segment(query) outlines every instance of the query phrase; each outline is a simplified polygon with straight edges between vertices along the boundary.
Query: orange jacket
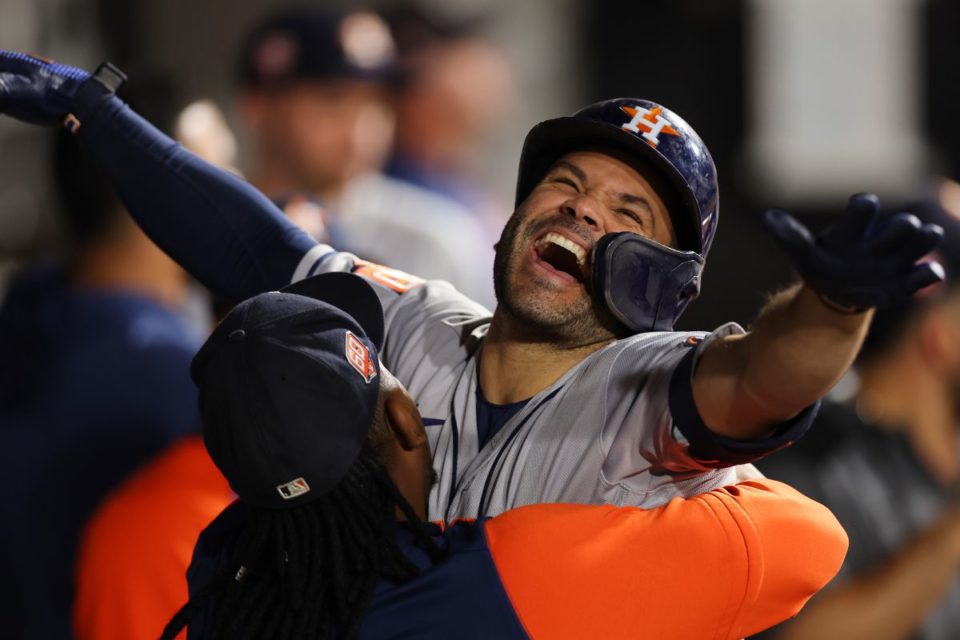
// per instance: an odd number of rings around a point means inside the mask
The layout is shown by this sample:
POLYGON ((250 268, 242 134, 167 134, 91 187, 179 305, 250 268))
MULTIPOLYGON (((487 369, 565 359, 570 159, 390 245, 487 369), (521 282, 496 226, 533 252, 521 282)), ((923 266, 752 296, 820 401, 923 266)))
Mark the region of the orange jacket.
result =
POLYGON ((88 524, 79 549, 72 623, 77 640, 155 640, 170 619, 188 599, 185 573, 198 535, 235 497, 226 481, 210 459, 199 436, 189 436, 163 453, 126 482, 102 504, 88 524))

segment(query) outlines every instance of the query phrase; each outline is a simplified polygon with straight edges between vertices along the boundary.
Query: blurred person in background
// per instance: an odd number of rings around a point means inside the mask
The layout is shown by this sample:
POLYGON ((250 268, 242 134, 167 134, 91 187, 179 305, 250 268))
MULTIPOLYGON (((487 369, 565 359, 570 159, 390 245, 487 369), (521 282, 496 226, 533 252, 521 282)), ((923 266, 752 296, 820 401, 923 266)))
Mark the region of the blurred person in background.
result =
POLYGON ((226 480, 212 462, 199 435, 191 435, 180 440, 136 473, 108 498, 86 527, 78 553, 75 597, 72 617, 75 640, 154 640, 159 637, 166 624, 188 598, 186 575, 196 541, 203 529, 233 501, 234 495, 226 480))
POLYGON ((478 16, 456 20, 426 11, 420 4, 412 3, 389 8, 385 13, 398 47, 399 59, 408 79, 397 93, 397 138, 393 155, 387 169, 389 174, 453 198, 468 208, 484 225, 495 241, 505 221, 503 212, 509 210, 509 202, 498 199, 483 185, 477 174, 482 145, 509 112, 517 97, 514 77, 509 62, 500 47, 482 34, 483 18, 478 16))
MULTIPOLYGON (((3 638, 68 638, 75 550, 82 526, 103 496, 129 473, 174 440, 197 429, 196 396, 187 368, 208 327, 192 322, 191 283, 186 273, 160 250, 131 221, 109 183, 70 134, 64 131, 56 139, 54 171, 70 250, 61 262, 28 266, 15 276, 0 310, 0 428, 5 436, 0 462, 3 491, 0 501, 0 550, 4 575, 0 608, 4 622, 3 638)), ((123 95, 170 131, 176 113, 169 83, 153 79, 131 87, 123 95)))
POLYGON ((379 15, 368 11, 349 12, 315 8, 288 9, 268 17, 255 27, 242 46, 240 112, 250 136, 253 156, 249 179, 270 197, 283 203, 292 192, 315 196, 329 215, 328 226, 335 227, 347 243, 345 248, 406 271, 446 280, 490 306, 493 301, 492 269, 493 249, 481 226, 465 208, 450 199, 380 173, 391 149, 395 131, 394 92, 402 80, 389 30, 379 15))
MULTIPOLYGON (((207 454, 200 435, 191 433, 172 444, 135 472, 108 496, 90 518, 81 538, 77 553, 72 625, 75 640, 153 640, 159 636, 168 620, 188 597, 185 576, 196 540, 203 528, 234 499, 234 494, 207 454)), ((236 141, 219 106, 208 100, 197 100, 183 109, 174 123, 173 130, 179 142, 208 161, 236 173, 236 141)))
POLYGON ((838 387, 848 398, 825 402, 819 417, 805 439, 757 464, 766 475, 787 482, 832 510, 850 536, 850 549, 840 574, 795 620, 763 636, 789 640, 921 638, 925 640, 944 640, 960 638, 960 507, 956 501, 960 480, 960 281, 960 219, 932 199, 906 208, 925 222, 936 223, 946 229, 945 239, 935 257, 945 268, 948 280, 894 307, 878 311, 852 376, 838 387))
POLYGON ((223 112, 216 103, 208 99, 199 99, 192 102, 182 109, 174 122, 173 137, 185 147, 211 163, 239 175, 241 171, 236 167, 238 146, 235 135, 229 126, 223 112))

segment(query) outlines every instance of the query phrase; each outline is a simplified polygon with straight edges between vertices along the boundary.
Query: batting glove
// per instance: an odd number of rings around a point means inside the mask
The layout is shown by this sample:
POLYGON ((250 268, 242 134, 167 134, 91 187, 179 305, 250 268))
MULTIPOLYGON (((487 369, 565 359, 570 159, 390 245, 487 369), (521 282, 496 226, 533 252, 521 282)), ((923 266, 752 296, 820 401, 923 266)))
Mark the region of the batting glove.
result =
POLYGON ((764 216, 765 226, 785 252, 790 256, 805 284, 818 293, 825 303, 841 312, 858 313, 873 307, 886 307, 908 298, 920 289, 945 279, 943 268, 936 262, 916 263, 940 243, 944 230, 936 224, 922 224, 916 216, 904 212, 885 218, 878 217, 879 201, 874 194, 856 194, 850 198, 845 212, 837 223, 815 236, 801 223, 784 210, 768 210, 764 216))
POLYGON ((77 96, 83 86, 92 79, 98 83, 98 92, 102 94, 105 88, 111 94, 127 79, 120 71, 108 63, 103 64, 94 75, 77 68, 55 63, 31 55, 0 50, 0 113, 31 123, 45 125, 56 125, 65 122, 74 109, 77 96))

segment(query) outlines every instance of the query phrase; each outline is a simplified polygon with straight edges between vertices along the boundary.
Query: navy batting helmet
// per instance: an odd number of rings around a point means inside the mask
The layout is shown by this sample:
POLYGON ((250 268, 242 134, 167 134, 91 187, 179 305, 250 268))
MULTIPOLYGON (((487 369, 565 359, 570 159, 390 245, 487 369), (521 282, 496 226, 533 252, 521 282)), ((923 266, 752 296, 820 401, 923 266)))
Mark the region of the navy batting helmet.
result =
POLYGON ((521 156, 516 197, 517 204, 524 200, 557 159, 566 153, 583 148, 609 148, 657 172, 674 191, 673 195, 678 204, 669 211, 680 245, 675 250, 633 233, 606 234, 593 249, 592 291, 631 332, 670 330, 689 302, 699 294, 701 269, 716 232, 718 217, 718 190, 716 170, 707 148, 693 129, 675 113, 658 104, 643 99, 619 98, 593 104, 568 117, 557 118, 538 123, 527 135, 521 156))

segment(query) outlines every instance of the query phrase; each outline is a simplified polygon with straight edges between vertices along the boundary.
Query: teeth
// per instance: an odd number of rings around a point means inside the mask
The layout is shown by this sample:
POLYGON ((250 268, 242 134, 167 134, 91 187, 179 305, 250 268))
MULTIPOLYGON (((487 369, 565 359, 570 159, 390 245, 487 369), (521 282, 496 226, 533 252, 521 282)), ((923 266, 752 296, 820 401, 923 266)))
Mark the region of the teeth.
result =
POLYGON ((564 237, 554 232, 549 232, 538 241, 538 245, 542 246, 547 243, 552 243, 561 247, 569 251, 574 254, 580 267, 584 267, 586 260, 586 252, 583 247, 564 237))

